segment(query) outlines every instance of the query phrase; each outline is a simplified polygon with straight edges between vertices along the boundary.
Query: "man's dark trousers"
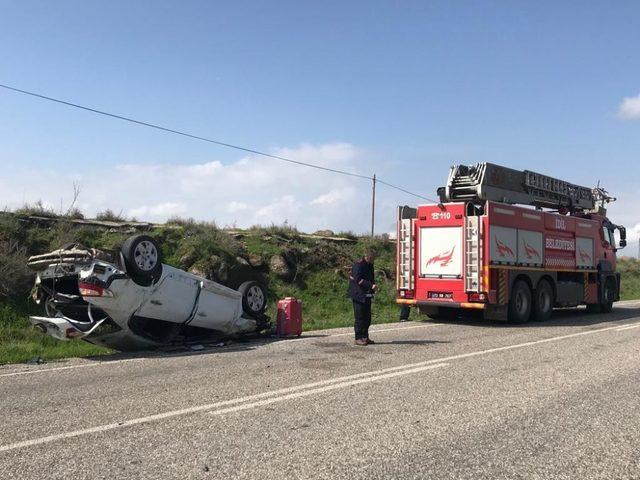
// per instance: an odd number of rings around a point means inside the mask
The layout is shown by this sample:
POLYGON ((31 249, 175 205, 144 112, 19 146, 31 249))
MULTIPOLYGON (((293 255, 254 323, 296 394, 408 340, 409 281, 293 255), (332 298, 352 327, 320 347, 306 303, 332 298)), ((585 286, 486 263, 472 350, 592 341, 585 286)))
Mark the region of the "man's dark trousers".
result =
POLYGON ((355 332, 355 339, 365 339, 369 337, 368 331, 371 324, 371 298, 366 298, 364 303, 353 300, 353 303, 355 322, 354 328, 355 332))

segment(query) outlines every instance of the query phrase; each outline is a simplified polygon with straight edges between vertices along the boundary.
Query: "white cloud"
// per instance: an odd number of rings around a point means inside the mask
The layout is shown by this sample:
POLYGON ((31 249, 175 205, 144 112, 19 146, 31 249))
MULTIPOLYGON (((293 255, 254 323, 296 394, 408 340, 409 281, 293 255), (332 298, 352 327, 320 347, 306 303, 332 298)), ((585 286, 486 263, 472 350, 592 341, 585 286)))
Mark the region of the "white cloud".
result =
POLYGON ((230 201, 232 202, 227 203, 226 207, 228 211, 233 213, 248 210, 250 207, 246 203, 234 201, 230 201))
POLYGON ((310 205, 335 205, 340 203, 344 203, 348 200, 353 198, 355 193, 355 189, 349 187, 342 189, 333 189, 327 193, 321 195, 311 200, 310 205))
MULTIPOLYGON (((286 221, 303 231, 311 232, 321 230, 368 232, 370 228, 371 182, 290 164, 271 158, 247 156, 228 164, 213 160, 197 164, 124 164, 80 170, 71 174, 49 169, 5 168, 0 179, 0 207, 17 208, 26 202, 32 203, 39 200, 57 210, 66 210, 71 200, 74 181, 83 187, 77 204, 88 217, 108 208, 115 212, 123 212, 138 219, 159 222, 176 215, 244 228, 256 224, 280 224, 286 221)), ((383 161, 371 161, 375 154, 345 143, 321 145, 303 145, 298 148, 284 148, 272 152, 288 158, 363 174, 375 171, 391 182, 429 195, 423 182, 412 188, 410 175, 394 180, 383 161)), ((625 255, 635 255, 640 237, 640 190, 635 190, 632 182, 622 185, 619 180, 615 190, 619 200, 609 206, 609 216, 614 223, 627 226, 629 246, 620 252, 625 255)), ((419 201, 389 188, 378 188, 376 203, 376 232, 394 232, 396 207, 400 204, 416 205, 419 201)), ((447 170, 444 164, 440 170, 444 180, 447 170)), ((0 157, 0 162, 9 165, 10 159, 0 157)))
POLYGON ((623 99, 618 108, 617 114, 619 118, 627 120, 640 120, 640 95, 633 97, 627 97, 623 99))
MULTIPOLYGON (((89 217, 108 208, 116 212, 121 211, 140 220, 161 221, 176 215, 215 222, 220 225, 250 226, 255 224, 288 223, 304 231, 325 229, 367 232, 370 219, 370 183, 364 180, 286 163, 276 159, 248 155, 226 164, 213 160, 194 165, 174 164, 123 164, 80 171, 71 177, 46 168, 33 171, 13 169, 0 178, 1 207, 17 208, 25 202, 34 202, 40 199, 50 204, 68 206, 74 180, 83 187, 78 204, 89 217)), ((370 174, 375 168, 368 155, 365 163, 363 150, 345 142, 321 145, 302 145, 297 148, 275 149, 274 154, 300 161, 363 174, 370 174)), ((393 221, 394 209, 385 210, 385 196, 394 197, 394 191, 380 191, 379 196, 379 211, 380 231, 386 231, 387 225, 393 221)))
POLYGON ((296 218, 299 211, 299 204, 295 199, 293 195, 286 195, 276 199, 268 204, 264 205, 257 209, 254 217, 257 221, 258 224, 267 225, 274 223, 278 224, 286 221, 290 223, 290 218, 296 218))
POLYGON ((132 209, 127 212, 128 216, 137 218, 142 217, 146 219, 150 217, 163 219, 173 216, 183 214, 187 212, 187 208, 184 203, 166 202, 150 206, 145 205, 132 209))

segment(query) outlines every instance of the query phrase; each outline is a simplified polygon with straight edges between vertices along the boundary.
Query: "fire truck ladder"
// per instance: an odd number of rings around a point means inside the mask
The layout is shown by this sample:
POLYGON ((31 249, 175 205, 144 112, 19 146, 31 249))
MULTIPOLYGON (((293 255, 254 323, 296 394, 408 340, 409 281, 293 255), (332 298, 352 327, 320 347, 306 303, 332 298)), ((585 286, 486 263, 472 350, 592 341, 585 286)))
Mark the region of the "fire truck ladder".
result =
POLYGON ((398 230, 398 245, 397 276, 396 274, 398 290, 413 290, 414 250, 414 241, 412 231, 412 220, 416 214, 416 209, 405 206, 406 207, 399 207, 398 212, 399 225, 398 230))
POLYGON ((565 208, 571 211, 598 211, 600 207, 596 192, 589 188, 577 185, 558 179, 527 170, 520 171, 489 163, 479 163, 472 166, 458 165, 452 166, 448 178, 447 185, 438 189, 441 202, 469 201, 477 203, 489 200, 513 204, 531 205, 542 208, 565 208))
POLYGON ((476 216, 468 216, 465 221, 465 290, 468 292, 480 292, 482 288, 481 275, 482 277, 482 254, 483 250, 481 230, 482 224, 480 217, 476 216))

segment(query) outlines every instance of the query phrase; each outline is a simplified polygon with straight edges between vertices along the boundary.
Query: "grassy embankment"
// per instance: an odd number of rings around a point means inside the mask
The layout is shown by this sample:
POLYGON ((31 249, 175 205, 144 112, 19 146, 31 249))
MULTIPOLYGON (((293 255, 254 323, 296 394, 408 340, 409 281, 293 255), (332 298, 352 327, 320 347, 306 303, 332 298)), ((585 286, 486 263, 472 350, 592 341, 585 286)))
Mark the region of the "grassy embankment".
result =
POLYGON ((618 269, 621 274, 621 299, 624 300, 640 299, 640 260, 632 258, 624 258, 618 262, 618 269))
MULTIPOLYGON (((276 299, 294 295, 302 300, 306 330, 350 325, 352 321, 351 304, 345 296, 349 265, 368 247, 373 245, 379 253, 376 268, 381 289, 375 301, 374 323, 394 321, 398 319, 398 309, 394 302, 394 245, 383 239, 372 240, 352 237, 353 242, 334 242, 303 237, 294 229, 286 227, 255 228, 232 236, 210 224, 201 224, 189 221, 178 221, 152 229, 148 233, 159 240, 163 249, 164 262, 177 267, 193 271, 234 287, 248 276, 262 281, 268 285, 270 300, 268 313, 274 318, 276 299), (272 264, 274 256, 282 259, 278 268, 272 264)), ((0 364, 27 361, 38 356, 48 360, 60 358, 106 354, 109 350, 80 341, 59 342, 36 331, 26 321, 28 314, 42 314, 41 309, 29 300, 29 290, 32 283, 32 272, 22 268, 28 256, 52 250, 67 242, 76 241, 88 246, 106 249, 113 249, 129 234, 102 228, 76 226, 64 221, 52 226, 22 221, 12 215, 0 215, 0 263, 10 261, 15 272, 11 276, 17 280, 6 287, 4 297, 0 283, 0 364)))
MULTIPOLYGON (((353 238, 352 243, 306 238, 290 227, 257 228, 231 235, 211 225, 182 220, 151 229, 148 233, 159 240, 163 249, 165 263, 201 274, 234 287, 249 275, 268 284, 270 299, 269 313, 273 318, 276 299, 294 295, 302 300, 306 330, 345 326, 352 324, 351 304, 345 297, 349 265, 370 245, 379 252, 376 268, 381 290, 376 298, 373 316, 374 324, 398 320, 398 309, 394 302, 394 244, 380 239, 353 238), (274 257, 282 258, 279 270, 271 263, 274 257)), ((0 364, 22 362, 39 356, 46 360, 61 358, 107 354, 109 350, 80 341, 60 342, 31 329, 26 319, 29 314, 43 312, 29 300, 29 292, 34 275, 24 267, 28 256, 48 251, 70 241, 76 241, 88 246, 106 249, 116 248, 128 234, 106 228, 75 226, 63 220, 53 225, 21 221, 17 217, 0 213, 0 364)), ((619 263, 622 279, 622 299, 640 298, 640 261, 626 258, 619 263)))

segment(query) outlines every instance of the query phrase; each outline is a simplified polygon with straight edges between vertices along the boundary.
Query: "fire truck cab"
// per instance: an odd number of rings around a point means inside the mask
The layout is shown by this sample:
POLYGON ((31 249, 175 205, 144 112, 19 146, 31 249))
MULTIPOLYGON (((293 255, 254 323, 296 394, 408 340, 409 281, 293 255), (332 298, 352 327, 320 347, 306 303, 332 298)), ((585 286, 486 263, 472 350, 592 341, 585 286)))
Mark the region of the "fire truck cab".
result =
POLYGON ((554 307, 573 307, 585 304, 590 311, 610 312, 614 301, 619 300, 620 276, 616 271, 616 251, 626 245, 626 229, 609 221, 606 216, 605 204, 614 200, 601 188, 590 189, 530 171, 519 171, 489 163, 483 163, 472 166, 452 166, 446 186, 438 189, 439 203, 412 208, 407 206, 398 208, 397 303, 415 306, 433 319, 453 318, 463 310, 482 310, 485 318, 519 323, 550 318, 554 307), (617 245, 614 230, 620 232, 617 245))

